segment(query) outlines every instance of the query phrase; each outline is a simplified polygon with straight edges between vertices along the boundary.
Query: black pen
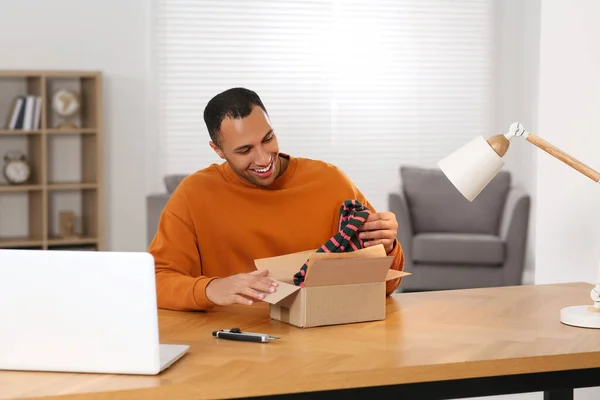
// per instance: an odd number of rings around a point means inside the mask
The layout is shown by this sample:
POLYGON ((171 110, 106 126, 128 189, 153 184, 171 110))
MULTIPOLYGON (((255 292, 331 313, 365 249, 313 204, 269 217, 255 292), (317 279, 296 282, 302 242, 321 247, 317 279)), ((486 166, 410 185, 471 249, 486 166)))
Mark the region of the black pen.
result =
POLYGON ((222 330, 211 332, 214 337, 230 340, 233 340, 251 342, 261 342, 263 343, 278 339, 280 338, 266 334, 247 332, 243 332, 238 328, 234 328, 230 330, 222 330))

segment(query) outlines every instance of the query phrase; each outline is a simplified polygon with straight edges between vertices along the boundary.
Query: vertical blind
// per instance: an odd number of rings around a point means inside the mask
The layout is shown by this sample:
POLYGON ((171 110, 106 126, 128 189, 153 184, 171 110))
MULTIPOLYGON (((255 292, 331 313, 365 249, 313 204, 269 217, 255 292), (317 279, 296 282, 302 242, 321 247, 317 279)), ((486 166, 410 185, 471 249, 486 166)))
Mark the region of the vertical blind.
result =
POLYGON ((475 135, 489 134, 493 123, 494 89, 494 55, 493 0, 232 0, 214 1, 156 0, 153 55, 158 101, 158 126, 161 143, 160 174, 190 173, 220 160, 208 145, 209 138, 202 115, 206 102, 218 92, 237 86, 255 90, 265 103, 283 152, 333 162, 347 174, 379 210, 387 209, 387 193, 398 189, 400 165, 434 166, 438 159, 475 135))

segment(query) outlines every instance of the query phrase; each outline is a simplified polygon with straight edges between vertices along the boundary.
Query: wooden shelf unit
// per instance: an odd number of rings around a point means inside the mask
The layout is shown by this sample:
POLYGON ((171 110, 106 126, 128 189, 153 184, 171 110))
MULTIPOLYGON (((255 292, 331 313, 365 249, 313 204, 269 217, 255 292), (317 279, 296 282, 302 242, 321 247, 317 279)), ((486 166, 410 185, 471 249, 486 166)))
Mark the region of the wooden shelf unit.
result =
POLYGON ((102 169, 102 73, 97 71, 78 71, 24 70, 0 71, 0 119, 0 142, 0 248, 105 250, 103 198, 104 191, 102 169), (40 124, 32 129, 8 129, 15 97, 29 95, 41 96, 40 124), (52 98, 57 89, 72 90, 79 94, 80 110, 75 120, 77 128, 60 128, 51 106, 52 98), (7 182, 1 171, 4 166, 4 154, 16 148, 24 153, 31 168, 30 180, 23 185, 13 185, 7 182), (60 238, 58 224, 60 211, 74 211, 76 218, 75 237, 60 238))

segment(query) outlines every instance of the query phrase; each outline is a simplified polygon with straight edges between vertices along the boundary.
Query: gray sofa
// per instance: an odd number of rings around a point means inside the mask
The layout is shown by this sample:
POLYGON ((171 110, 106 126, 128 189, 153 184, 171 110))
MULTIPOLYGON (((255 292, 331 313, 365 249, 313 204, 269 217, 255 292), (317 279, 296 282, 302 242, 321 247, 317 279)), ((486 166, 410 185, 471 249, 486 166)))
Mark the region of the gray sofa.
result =
POLYGON ((389 209, 396 214, 399 226, 398 237, 405 253, 405 271, 414 274, 403 280, 401 290, 406 291, 454 289, 514 285, 520 285, 522 281, 530 207, 530 196, 518 188, 511 186, 511 174, 502 170, 472 203, 466 200, 438 169, 403 166, 400 170, 401 180, 400 191, 389 194, 389 209))
POLYGON ((147 244, 149 245, 155 236, 161 214, 168 200, 175 189, 178 185, 187 175, 181 175, 178 174, 174 175, 169 175, 164 178, 166 192, 147 195, 146 202, 147 224, 147 244))

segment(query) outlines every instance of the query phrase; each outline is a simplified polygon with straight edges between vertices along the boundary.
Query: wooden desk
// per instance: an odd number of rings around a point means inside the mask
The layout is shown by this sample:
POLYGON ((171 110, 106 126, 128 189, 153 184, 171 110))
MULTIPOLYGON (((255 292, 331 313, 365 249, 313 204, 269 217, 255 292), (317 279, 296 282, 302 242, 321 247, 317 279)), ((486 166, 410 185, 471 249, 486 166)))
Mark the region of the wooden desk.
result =
POLYGON ((330 390, 344 390, 343 395, 376 396, 403 395, 407 398, 429 399, 476 396, 533 391, 548 391, 548 398, 569 399, 575 387, 600 386, 600 331, 568 327, 559 322, 560 307, 588 303, 591 284, 572 284, 497 288, 393 295, 388 301, 388 315, 386 321, 340 326, 300 329, 269 319, 265 305, 223 308, 206 313, 160 311, 161 342, 191 344, 191 352, 159 376, 124 376, 56 373, 0 372, 0 398, 22 398, 36 396, 59 396, 70 399, 103 399, 120 400, 227 398, 308 392, 325 397, 330 390), (280 336, 282 340, 265 344, 237 342, 215 339, 210 335, 213 330, 233 327, 280 336))

